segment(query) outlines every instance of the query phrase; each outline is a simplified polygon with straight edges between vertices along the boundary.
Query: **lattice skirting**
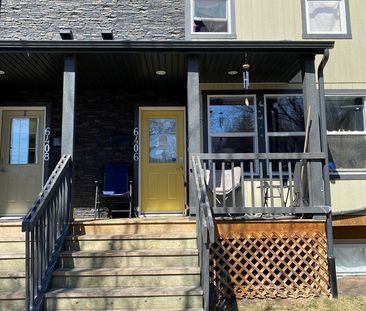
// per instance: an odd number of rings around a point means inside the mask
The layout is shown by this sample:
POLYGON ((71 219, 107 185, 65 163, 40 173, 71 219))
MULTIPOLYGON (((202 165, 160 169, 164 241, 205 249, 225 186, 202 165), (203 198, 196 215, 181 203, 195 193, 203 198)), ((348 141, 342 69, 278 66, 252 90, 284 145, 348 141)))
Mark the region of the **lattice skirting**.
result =
POLYGON ((309 230, 304 231, 305 226, 298 226, 300 230, 296 230, 296 223, 288 223, 288 233, 283 224, 277 232, 276 225, 272 224, 267 229, 264 223, 258 227, 262 230, 247 231, 244 223, 241 229, 237 228, 232 232, 221 232, 218 228, 219 233, 215 243, 211 245, 210 262, 210 276, 211 286, 216 295, 218 301, 233 298, 292 298, 329 295, 329 286, 326 247, 326 239, 324 230, 313 231, 314 227, 310 226, 309 230))

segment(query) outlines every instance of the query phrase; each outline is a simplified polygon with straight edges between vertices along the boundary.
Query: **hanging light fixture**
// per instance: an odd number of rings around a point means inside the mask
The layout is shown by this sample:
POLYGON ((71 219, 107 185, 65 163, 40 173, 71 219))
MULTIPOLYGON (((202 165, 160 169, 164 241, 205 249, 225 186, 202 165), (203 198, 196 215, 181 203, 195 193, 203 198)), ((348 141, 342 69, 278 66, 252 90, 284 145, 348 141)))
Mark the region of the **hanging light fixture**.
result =
POLYGON ((250 65, 248 63, 247 58, 247 54, 245 54, 245 62, 243 66, 242 65, 243 71, 243 86, 246 92, 245 103, 245 105, 249 106, 249 101, 247 97, 247 92, 249 88, 250 83, 249 74, 250 65))

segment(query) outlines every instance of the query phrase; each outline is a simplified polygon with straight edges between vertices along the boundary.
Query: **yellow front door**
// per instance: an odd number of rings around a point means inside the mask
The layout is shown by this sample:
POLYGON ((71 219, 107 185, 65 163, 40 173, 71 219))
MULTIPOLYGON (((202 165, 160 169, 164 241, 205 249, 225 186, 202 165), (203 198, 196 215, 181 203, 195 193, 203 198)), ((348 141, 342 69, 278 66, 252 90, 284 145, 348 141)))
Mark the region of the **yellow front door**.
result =
POLYGON ((184 195, 185 197, 184 182, 185 178, 184 173, 184 110, 171 109, 173 110, 141 110, 141 209, 142 213, 180 212, 184 211, 184 195))
POLYGON ((0 215, 25 215, 41 190, 42 184, 43 156, 44 116, 44 111, 36 110, 4 110, 2 114, 1 131, 0 156, 0 215))

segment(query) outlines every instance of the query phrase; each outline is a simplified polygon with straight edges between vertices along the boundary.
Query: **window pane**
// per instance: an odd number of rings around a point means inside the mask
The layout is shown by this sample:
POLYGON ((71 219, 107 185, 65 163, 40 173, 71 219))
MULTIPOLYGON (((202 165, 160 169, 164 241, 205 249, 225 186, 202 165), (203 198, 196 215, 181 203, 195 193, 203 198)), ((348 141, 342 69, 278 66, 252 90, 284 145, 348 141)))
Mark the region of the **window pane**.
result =
POLYGON ((170 118, 156 118, 149 120, 149 133, 150 137, 149 141, 150 149, 149 158, 151 163, 163 163, 176 162, 176 119, 170 118))
POLYGON ((31 164, 36 163, 37 145, 37 134, 38 120, 35 118, 13 118, 11 121, 10 146, 9 159, 9 163, 14 165, 19 164, 31 164))
POLYGON ((195 0, 194 11, 194 17, 209 18, 226 18, 226 0, 195 0))
POLYGON ((326 97, 326 105, 327 127, 328 131, 336 131, 340 132, 349 131, 365 131, 364 110, 365 98, 359 97, 326 97))
POLYGON ((255 132, 255 107, 253 102, 253 98, 248 98, 249 102, 248 106, 244 104, 244 98, 216 98, 210 100, 210 133, 224 133, 247 132, 255 132))
POLYGON ((226 0, 195 0, 194 3, 193 29, 193 32, 228 32, 227 8, 227 4, 226 0))
POLYGON ((341 21, 341 6, 340 1, 308 1, 309 18, 310 28, 310 32, 342 32, 341 21))
POLYGON ((304 152, 303 151, 304 147, 304 136, 291 136, 287 137, 269 137, 269 148, 270 148, 269 152, 278 153, 304 152))
POLYGON ((366 135, 328 135, 329 155, 330 168, 334 169, 345 169, 366 168, 366 135))
POLYGON ((303 98, 299 96, 294 97, 285 97, 267 98, 266 102, 267 112, 267 128, 268 132, 303 132, 305 129, 304 121, 304 117, 303 98))
POLYGON ((254 138, 252 137, 212 137, 211 140, 211 152, 214 153, 253 153, 254 151, 254 138))
POLYGON ((219 21, 201 20, 195 20, 194 23, 194 32, 228 32, 227 26, 227 22, 225 21, 219 21))

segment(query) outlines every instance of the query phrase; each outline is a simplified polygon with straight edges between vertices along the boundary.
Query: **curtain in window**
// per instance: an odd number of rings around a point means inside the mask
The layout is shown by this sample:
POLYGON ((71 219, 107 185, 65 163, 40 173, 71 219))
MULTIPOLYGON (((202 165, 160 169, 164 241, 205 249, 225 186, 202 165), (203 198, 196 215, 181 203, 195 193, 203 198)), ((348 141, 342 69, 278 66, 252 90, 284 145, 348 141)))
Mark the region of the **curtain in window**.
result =
POLYGON ((308 1, 308 9, 310 28, 310 32, 342 32, 341 25, 340 1, 308 1))
POLYGON ((208 18, 226 18, 226 0, 196 0, 195 3, 195 14, 194 12, 195 17, 208 18))

